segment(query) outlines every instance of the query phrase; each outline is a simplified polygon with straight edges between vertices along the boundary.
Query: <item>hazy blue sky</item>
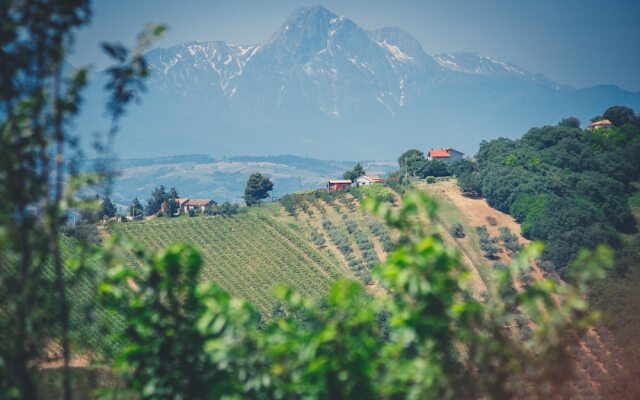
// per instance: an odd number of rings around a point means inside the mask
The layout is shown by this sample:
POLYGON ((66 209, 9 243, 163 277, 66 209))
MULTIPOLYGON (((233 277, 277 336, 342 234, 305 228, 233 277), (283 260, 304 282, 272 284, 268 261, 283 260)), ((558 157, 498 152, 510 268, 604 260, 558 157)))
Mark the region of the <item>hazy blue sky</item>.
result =
POLYGON ((167 23, 171 30, 158 45, 163 47, 194 40, 222 40, 239 44, 255 44, 267 39, 297 7, 320 4, 336 13, 348 17, 366 30, 391 25, 399 26, 417 38, 428 54, 463 50, 472 51, 504 61, 511 61, 532 72, 541 73, 556 81, 580 87, 602 84, 614 84, 631 91, 640 91, 640 0, 447 0, 328 0, 324 1, 284 0, 182 0, 96 0, 94 4, 93 24, 79 33, 76 45, 76 54, 70 61, 76 65, 91 63, 103 68, 105 61, 98 49, 98 42, 105 40, 129 43, 146 21, 167 23))

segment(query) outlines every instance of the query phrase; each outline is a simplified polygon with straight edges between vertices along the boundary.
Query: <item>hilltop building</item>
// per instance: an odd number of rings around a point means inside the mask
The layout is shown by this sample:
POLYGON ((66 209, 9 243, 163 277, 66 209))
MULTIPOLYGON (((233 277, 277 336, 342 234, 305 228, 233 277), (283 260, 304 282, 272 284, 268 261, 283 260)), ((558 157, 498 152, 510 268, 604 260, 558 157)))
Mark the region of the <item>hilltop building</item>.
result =
POLYGON ((464 153, 463 153, 451 148, 443 148, 441 149, 430 149, 427 155, 427 160, 439 160, 449 164, 459 161, 463 159, 464 153))
POLYGON ((331 179, 328 182, 328 190, 330 191, 347 190, 351 187, 353 181, 349 180, 345 180, 331 179))
POLYGON ((213 200, 199 199, 181 198, 177 198, 176 201, 178 202, 179 206, 178 214, 184 213, 188 213, 190 209, 196 210, 199 208, 202 213, 209 204, 214 204, 213 200))
POLYGON ((608 129, 613 127, 614 126, 612 122, 610 120, 606 119, 602 119, 594 122, 589 125, 587 129, 589 130, 604 129, 608 129))
POLYGON ((353 186, 357 187, 366 186, 378 183, 382 183, 383 179, 378 176, 377 176, 364 175, 359 177, 353 182, 353 186))

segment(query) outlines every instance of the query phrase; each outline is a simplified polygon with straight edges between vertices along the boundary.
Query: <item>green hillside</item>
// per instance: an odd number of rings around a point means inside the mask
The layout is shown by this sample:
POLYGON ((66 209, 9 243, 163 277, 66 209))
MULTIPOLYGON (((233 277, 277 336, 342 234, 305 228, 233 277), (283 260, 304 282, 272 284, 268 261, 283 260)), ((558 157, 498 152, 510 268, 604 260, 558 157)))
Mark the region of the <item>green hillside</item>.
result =
POLYGON ((270 316, 274 290, 278 285, 285 284, 311 296, 321 296, 327 293, 332 282, 338 278, 352 276, 347 270, 308 243, 304 237, 270 216, 253 213, 246 213, 228 217, 216 216, 210 217, 159 219, 126 223, 108 224, 107 231, 111 234, 118 234, 143 244, 149 251, 159 251, 174 242, 185 242, 195 245, 202 251, 204 261, 203 278, 214 280, 233 296, 247 299, 253 303, 263 315, 270 316))

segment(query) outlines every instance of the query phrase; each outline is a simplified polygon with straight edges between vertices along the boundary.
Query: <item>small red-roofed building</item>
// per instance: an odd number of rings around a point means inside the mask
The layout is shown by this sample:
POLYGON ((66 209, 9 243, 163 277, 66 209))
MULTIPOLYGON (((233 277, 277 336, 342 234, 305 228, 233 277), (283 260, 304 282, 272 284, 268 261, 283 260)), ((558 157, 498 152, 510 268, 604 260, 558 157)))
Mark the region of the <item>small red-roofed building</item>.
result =
POLYGON ((349 180, 345 180, 331 179, 328 182, 328 190, 331 191, 348 190, 351 186, 353 181, 349 180))
POLYGON ((196 210, 200 208, 200 212, 204 212, 205 208, 210 204, 214 204, 213 200, 200 199, 180 198, 175 199, 177 200, 179 207, 178 214, 184 213, 188 213, 190 209, 196 210))
POLYGON ((590 130, 605 129, 609 129, 613 127, 614 126, 612 122, 610 120, 606 119, 601 119, 603 120, 596 121, 590 124, 587 129, 590 130))
POLYGON ((428 151, 427 156, 427 160, 439 160, 449 164, 463 159, 464 153, 458 151, 452 148, 443 148, 441 149, 432 149, 428 151))

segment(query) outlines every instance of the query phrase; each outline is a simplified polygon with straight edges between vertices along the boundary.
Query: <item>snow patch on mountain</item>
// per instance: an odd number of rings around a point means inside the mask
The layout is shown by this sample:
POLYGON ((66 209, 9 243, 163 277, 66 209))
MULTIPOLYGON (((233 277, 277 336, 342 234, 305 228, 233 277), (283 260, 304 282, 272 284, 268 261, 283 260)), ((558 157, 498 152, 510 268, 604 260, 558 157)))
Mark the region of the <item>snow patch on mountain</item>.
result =
POLYGON ((389 51, 393 56, 396 60, 403 62, 413 61, 413 57, 410 56, 404 52, 397 46, 389 44, 386 40, 382 42, 376 42, 379 46, 389 51))

